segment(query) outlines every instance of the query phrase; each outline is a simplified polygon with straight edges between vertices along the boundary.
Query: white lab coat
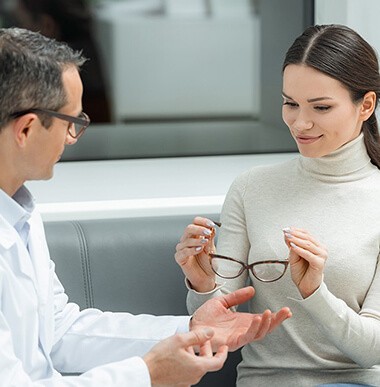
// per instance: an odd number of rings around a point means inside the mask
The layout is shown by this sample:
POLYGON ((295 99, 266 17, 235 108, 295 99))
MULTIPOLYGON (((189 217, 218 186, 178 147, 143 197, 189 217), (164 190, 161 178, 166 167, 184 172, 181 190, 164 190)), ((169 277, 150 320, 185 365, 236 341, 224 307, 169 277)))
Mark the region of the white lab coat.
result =
POLYGON ((34 211, 29 221, 30 227, 28 250, 16 230, 0 214, 0 387, 71 386, 80 387, 151 386, 148 370, 141 356, 160 340, 172 335, 188 326, 189 317, 158 317, 146 315, 135 316, 125 313, 104 313, 94 309, 88 309, 80 312, 76 304, 68 303, 68 299, 61 284, 55 274, 53 263, 50 259, 40 215, 34 211), (81 373, 80 376, 63 376, 59 373, 81 373))

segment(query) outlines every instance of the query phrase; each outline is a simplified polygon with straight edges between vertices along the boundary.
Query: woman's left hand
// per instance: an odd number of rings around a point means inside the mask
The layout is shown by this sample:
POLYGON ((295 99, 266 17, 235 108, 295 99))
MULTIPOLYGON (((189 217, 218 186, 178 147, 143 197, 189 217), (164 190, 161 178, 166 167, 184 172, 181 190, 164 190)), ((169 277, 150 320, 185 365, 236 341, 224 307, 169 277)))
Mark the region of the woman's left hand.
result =
POLYGON ((284 233, 285 241, 289 248, 289 261, 292 279, 298 288, 303 298, 307 298, 317 290, 323 281, 323 274, 326 261, 328 257, 327 249, 305 230, 293 227, 283 229, 284 233))

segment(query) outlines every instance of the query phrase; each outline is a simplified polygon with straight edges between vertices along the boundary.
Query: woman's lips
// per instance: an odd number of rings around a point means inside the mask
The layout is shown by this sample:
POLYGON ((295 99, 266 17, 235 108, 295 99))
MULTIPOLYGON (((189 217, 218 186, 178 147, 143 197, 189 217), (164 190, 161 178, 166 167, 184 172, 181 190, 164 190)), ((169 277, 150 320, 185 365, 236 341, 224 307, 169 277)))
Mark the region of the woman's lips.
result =
POLYGON ((311 144, 319 140, 322 136, 322 135, 313 137, 309 136, 296 136, 296 141, 301 144, 311 144))

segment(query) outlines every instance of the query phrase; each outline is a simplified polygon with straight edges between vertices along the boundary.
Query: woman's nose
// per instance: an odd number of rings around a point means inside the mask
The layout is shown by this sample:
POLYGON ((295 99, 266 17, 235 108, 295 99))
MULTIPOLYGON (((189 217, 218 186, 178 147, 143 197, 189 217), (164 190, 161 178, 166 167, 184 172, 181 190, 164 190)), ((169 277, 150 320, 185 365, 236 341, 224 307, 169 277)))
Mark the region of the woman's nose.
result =
POLYGON ((296 119, 294 122, 294 128, 300 131, 303 130, 308 130, 312 128, 314 124, 313 122, 307 115, 300 113, 296 118, 296 119))

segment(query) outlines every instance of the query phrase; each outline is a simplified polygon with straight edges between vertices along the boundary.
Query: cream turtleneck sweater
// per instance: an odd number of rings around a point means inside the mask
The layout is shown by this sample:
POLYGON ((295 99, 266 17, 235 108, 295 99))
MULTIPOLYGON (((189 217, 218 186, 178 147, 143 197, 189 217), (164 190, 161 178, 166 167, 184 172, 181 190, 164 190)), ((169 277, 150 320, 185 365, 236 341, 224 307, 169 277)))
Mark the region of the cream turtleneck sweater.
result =
MULTIPOLYGON (((222 212, 222 227, 219 234, 217 251, 221 254, 231 256, 249 263, 275 257, 286 258, 289 252, 283 238, 282 228, 291 226, 304 228, 327 247, 329 254, 324 273, 324 281, 318 290, 306 299, 302 299, 290 276, 290 268, 279 281, 272 283, 261 283, 250 274, 249 281, 256 289, 256 294, 249 306, 251 312, 262 312, 268 308, 275 311, 284 306, 290 306, 294 316, 263 340, 246 346, 242 351, 243 361, 238 368, 238 387, 276 386, 309 387, 324 383, 341 382, 363 383, 380 387, 380 270, 379 257, 380 235, 380 170, 371 164, 362 135, 326 157, 314 159, 300 156, 286 163, 252 168, 237 178, 229 190, 222 212)), ((191 313, 207 299, 243 287, 248 279, 242 276, 234 280, 226 280, 225 285, 207 294, 201 294, 189 290, 188 307, 191 313)))

